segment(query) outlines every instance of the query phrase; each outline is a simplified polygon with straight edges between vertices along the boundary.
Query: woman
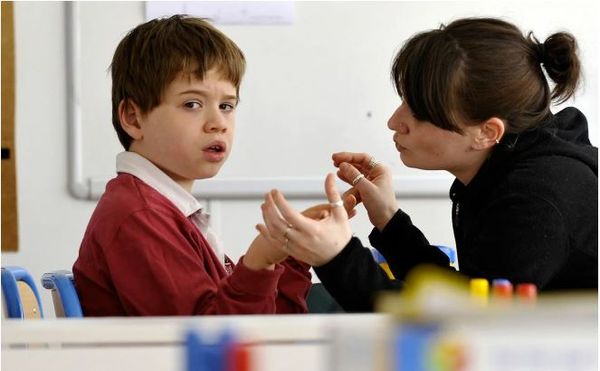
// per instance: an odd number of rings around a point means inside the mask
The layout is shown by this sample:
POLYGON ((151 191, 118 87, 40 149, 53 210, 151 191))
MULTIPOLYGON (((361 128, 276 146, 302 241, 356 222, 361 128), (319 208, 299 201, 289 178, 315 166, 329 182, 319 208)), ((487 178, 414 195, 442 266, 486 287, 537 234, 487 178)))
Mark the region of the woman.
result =
MULTIPOLYGON (((598 288, 597 148, 590 145, 585 116, 575 108, 567 108, 556 114, 550 112, 551 101, 563 102, 573 95, 581 77, 575 39, 568 33, 555 33, 540 44, 531 33, 525 37, 514 25, 497 19, 471 18, 454 21, 445 27, 418 34, 407 41, 394 60, 392 77, 402 102, 388 122, 402 162, 409 167, 448 171, 456 177, 450 191, 454 232, 461 273, 470 277, 507 278, 514 283, 533 282, 541 290, 598 288), (543 70, 555 84, 551 91, 543 70)), ((263 205, 264 226, 258 227, 263 235, 278 240, 291 255, 312 265, 324 285, 347 311, 372 311, 374 293, 392 286, 358 239, 352 237, 346 212, 335 189, 333 175, 326 179, 326 191, 333 208, 331 215, 321 221, 308 220, 293 210, 277 190, 268 194, 263 205)), ((332 156, 340 178, 353 186, 344 196, 343 204, 351 216, 357 203, 363 203, 375 228, 369 237, 371 244, 384 255, 396 278, 402 282, 409 270, 421 263, 431 263, 447 267, 449 263, 445 254, 433 246, 397 205, 388 168, 377 163, 367 154, 337 153, 332 156)))

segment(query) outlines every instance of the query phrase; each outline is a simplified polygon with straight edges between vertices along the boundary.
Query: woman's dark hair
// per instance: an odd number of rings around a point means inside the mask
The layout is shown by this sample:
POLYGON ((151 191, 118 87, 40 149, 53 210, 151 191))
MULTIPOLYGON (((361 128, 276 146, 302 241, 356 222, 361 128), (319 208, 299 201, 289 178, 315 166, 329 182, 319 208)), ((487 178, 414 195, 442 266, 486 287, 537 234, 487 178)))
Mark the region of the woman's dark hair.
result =
POLYGON ((563 102, 574 94, 580 79, 580 62, 578 57, 576 39, 566 32, 555 33, 540 44, 531 32, 526 36, 515 26, 502 20, 490 18, 468 18, 455 21, 438 29, 420 33, 414 36, 405 43, 394 60, 391 74, 398 94, 409 106, 417 119, 427 121, 443 129, 461 133, 458 121, 469 125, 476 124, 492 117, 497 117, 505 121, 507 133, 518 133, 541 124, 550 111, 551 101, 563 102), (542 69, 542 65, 555 85, 551 91, 542 69))

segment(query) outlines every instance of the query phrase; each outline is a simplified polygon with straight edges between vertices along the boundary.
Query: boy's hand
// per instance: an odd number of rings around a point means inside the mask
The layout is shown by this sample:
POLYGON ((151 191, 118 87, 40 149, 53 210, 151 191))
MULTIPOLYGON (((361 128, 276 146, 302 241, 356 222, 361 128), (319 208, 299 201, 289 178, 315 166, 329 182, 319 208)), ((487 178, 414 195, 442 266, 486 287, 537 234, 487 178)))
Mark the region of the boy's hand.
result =
POLYGON ((319 204, 311 207, 303 211, 302 210, 302 215, 311 219, 316 220, 321 220, 329 216, 331 211, 331 207, 329 203, 325 203, 323 204, 319 204))
POLYGON ((288 255, 280 246, 280 242, 269 237, 265 237, 258 235, 251 244, 244 257, 243 264, 248 268, 252 270, 268 269, 273 270, 275 265, 286 259, 288 255))

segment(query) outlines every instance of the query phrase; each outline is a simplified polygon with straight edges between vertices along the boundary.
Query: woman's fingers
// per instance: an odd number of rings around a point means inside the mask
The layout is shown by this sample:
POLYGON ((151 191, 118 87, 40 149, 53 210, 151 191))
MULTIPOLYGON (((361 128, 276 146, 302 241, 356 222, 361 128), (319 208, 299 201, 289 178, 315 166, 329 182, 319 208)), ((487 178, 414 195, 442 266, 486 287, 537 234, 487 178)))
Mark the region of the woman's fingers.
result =
POLYGON ((336 187, 335 180, 335 176, 329 172, 325 180, 325 192, 328 200, 332 206, 332 213, 336 218, 345 217, 347 218, 347 213, 345 208, 341 207, 336 207, 342 205, 338 205, 339 201, 343 201, 336 187))
POLYGON ((356 168, 353 164, 345 162, 340 164, 338 168, 337 175, 341 180, 352 186, 353 186, 353 180, 355 179, 355 175, 361 174, 365 175, 360 169, 356 168), (353 171, 349 170, 349 168, 353 169, 353 171))
POLYGON ((366 169, 369 165, 369 163, 372 158, 372 156, 366 153, 342 152, 332 154, 332 159, 334 163, 334 166, 339 167, 340 164, 346 162, 358 165, 366 169))
POLYGON ((349 218, 357 214, 356 213, 355 207, 357 206, 358 202, 356 197, 352 194, 346 194, 346 193, 342 196, 343 202, 344 208, 345 208, 349 218))
POLYGON ((364 188, 366 184, 373 185, 368 178, 361 172, 356 168, 350 164, 346 163, 340 164, 339 172, 341 175, 341 177, 355 189, 356 189, 358 194, 364 188))
MULTIPOLYGON (((334 160, 334 165, 340 169, 348 165, 353 167, 371 180, 376 178, 384 173, 385 173, 385 167, 380 166, 379 162, 375 160, 372 156, 366 153, 360 153, 342 152, 331 155, 334 160)), ((348 177, 347 171, 338 171, 337 176, 347 183, 352 185, 354 178, 348 177)))
POLYGON ((265 196, 265 203, 261 207, 262 214, 267 228, 271 236, 275 239, 281 242, 285 242, 290 227, 288 223, 281 217, 278 211, 275 203, 270 193, 265 196))
POLYGON ((350 188, 342 194, 342 198, 344 201, 344 207, 345 205, 347 211, 351 210, 348 208, 353 208, 357 206, 358 204, 362 202, 362 200, 360 194, 357 189, 353 188, 350 188))
POLYGON ((269 195, 270 195, 276 207, 286 221, 287 221, 292 225, 294 229, 303 230, 304 228, 311 219, 307 218, 294 209, 287 201, 284 197, 282 193, 277 190, 272 190, 269 195))

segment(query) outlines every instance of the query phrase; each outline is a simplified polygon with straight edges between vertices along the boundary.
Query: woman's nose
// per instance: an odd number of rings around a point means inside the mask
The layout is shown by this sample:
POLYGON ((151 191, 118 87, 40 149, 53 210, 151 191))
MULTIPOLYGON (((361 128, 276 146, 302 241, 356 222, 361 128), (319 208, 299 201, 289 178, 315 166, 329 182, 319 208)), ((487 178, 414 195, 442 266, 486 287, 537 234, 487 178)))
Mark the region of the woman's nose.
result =
POLYGON ((408 134, 409 130, 407 125, 406 125, 404 120, 406 116, 403 114, 402 105, 397 108, 388 121, 388 128, 393 131, 397 132, 401 134, 408 134))

